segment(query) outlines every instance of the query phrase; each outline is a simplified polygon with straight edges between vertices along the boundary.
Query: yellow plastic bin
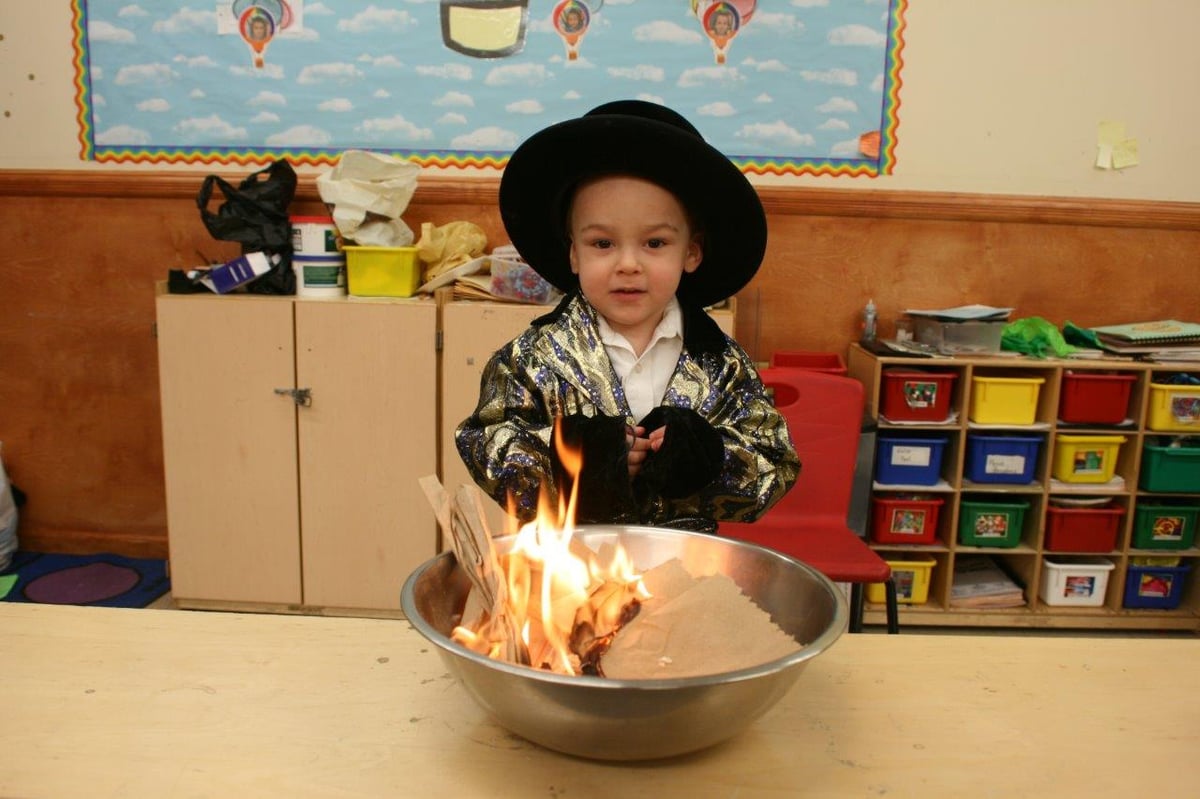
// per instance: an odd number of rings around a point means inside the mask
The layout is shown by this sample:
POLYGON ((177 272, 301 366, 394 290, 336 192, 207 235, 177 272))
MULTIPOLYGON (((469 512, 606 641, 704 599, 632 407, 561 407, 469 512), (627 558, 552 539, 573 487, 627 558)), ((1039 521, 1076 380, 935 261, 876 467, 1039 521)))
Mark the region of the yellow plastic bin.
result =
POLYGON ((971 396, 968 415, 970 421, 982 424, 999 424, 1026 425, 1035 423, 1040 389, 1046 379, 1039 377, 997 377, 976 375, 971 378, 971 396))
MULTIPOLYGON (((920 604, 927 603, 932 571, 937 561, 932 556, 918 556, 913 558, 895 559, 885 558, 892 570, 892 575, 896 588, 897 600, 898 604, 920 604)), ((866 592, 868 602, 882 604, 886 602, 886 592, 884 583, 868 584, 866 592)))
POLYGON ((1188 385, 1158 384, 1152 383, 1150 387, 1149 411, 1147 421, 1147 428, 1158 431, 1188 431, 1200 433, 1200 386, 1188 385))
POLYGON ((347 290, 350 295, 365 297, 411 297, 420 285, 420 270, 416 247, 393 247, 345 246, 347 274, 347 290))
POLYGON ((1119 455, 1120 448, 1128 439, 1123 435, 1084 435, 1062 434, 1056 437, 1053 471, 1053 478, 1068 483, 1107 483, 1113 478, 1119 455))

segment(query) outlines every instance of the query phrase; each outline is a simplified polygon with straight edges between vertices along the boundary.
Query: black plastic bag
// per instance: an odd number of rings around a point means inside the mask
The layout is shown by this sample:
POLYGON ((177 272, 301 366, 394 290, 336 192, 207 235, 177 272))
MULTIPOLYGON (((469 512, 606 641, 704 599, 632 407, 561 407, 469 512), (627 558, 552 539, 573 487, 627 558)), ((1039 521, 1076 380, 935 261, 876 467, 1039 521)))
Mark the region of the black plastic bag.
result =
POLYGON ((279 160, 245 178, 236 188, 219 176, 210 175, 205 178, 196 200, 203 222, 210 233, 215 239, 238 242, 242 245, 242 254, 257 252, 280 255, 280 261, 269 272, 246 285, 247 292, 259 294, 291 295, 296 293, 296 281, 292 266, 292 240, 288 209, 295 194, 297 179, 295 171, 287 160, 279 160), (219 188, 225 200, 214 213, 207 209, 215 187, 219 188))

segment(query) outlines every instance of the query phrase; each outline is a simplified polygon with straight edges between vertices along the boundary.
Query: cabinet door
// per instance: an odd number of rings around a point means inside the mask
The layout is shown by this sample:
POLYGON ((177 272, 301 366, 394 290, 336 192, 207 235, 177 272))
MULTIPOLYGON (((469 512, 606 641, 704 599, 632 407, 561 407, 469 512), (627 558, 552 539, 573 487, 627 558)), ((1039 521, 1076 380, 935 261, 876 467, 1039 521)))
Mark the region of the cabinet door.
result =
POLYGON ((417 481, 436 472, 436 306, 430 301, 344 301, 296 300, 297 387, 311 389, 311 405, 298 410, 304 597, 305 605, 398 610, 401 586, 410 572, 437 552, 434 514, 417 481))
MULTIPOLYGON (((462 484, 473 485, 473 481, 456 449, 453 436, 457 426, 473 412, 478 402, 481 376, 484 366, 495 351, 525 330, 533 319, 552 310, 549 306, 480 302, 450 302, 442 308, 442 402, 441 479, 444 486, 452 491, 462 484)), ((498 534, 508 531, 508 516, 497 503, 485 497, 487 520, 493 533, 498 534)), ((442 546, 447 549, 451 542, 443 540, 442 546)))
POLYGON ((280 298, 160 295, 157 301, 158 347, 172 595, 180 599, 278 603, 301 602, 295 430, 296 410, 292 400, 273 391, 294 386, 292 301, 280 298))

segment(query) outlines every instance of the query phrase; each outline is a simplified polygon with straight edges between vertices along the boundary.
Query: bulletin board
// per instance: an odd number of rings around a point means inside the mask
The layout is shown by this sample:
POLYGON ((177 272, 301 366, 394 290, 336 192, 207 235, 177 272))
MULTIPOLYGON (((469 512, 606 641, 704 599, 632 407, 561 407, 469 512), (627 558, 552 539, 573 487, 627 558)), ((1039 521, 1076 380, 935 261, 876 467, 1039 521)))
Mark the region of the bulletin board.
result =
POLYGON ((611 100, 637 97, 668 105, 690 119, 709 141, 749 174, 870 176, 893 173, 899 118, 905 0, 410 0, 404 3, 339 0, 73 0, 77 113, 82 160, 110 163, 259 164, 283 157, 296 164, 329 165, 350 148, 389 153, 424 166, 494 169, 531 133, 611 100))

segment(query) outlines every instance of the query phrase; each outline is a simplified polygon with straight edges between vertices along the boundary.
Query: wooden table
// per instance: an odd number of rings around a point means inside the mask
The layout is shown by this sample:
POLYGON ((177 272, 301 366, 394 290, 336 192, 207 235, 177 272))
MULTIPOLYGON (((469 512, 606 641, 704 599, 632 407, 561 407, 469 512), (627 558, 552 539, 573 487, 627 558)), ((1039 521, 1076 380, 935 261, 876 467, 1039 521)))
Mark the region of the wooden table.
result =
POLYGON ((1115 797, 1195 795, 1200 788, 1200 640, 848 634, 810 665, 789 694, 745 733, 708 751, 654 764, 605 764, 569 758, 527 743, 491 723, 448 673, 433 648, 402 620, 112 609, 0 603, 0 795, 27 797, 539 797, 778 797, 802 795, 841 797, 1115 797))

